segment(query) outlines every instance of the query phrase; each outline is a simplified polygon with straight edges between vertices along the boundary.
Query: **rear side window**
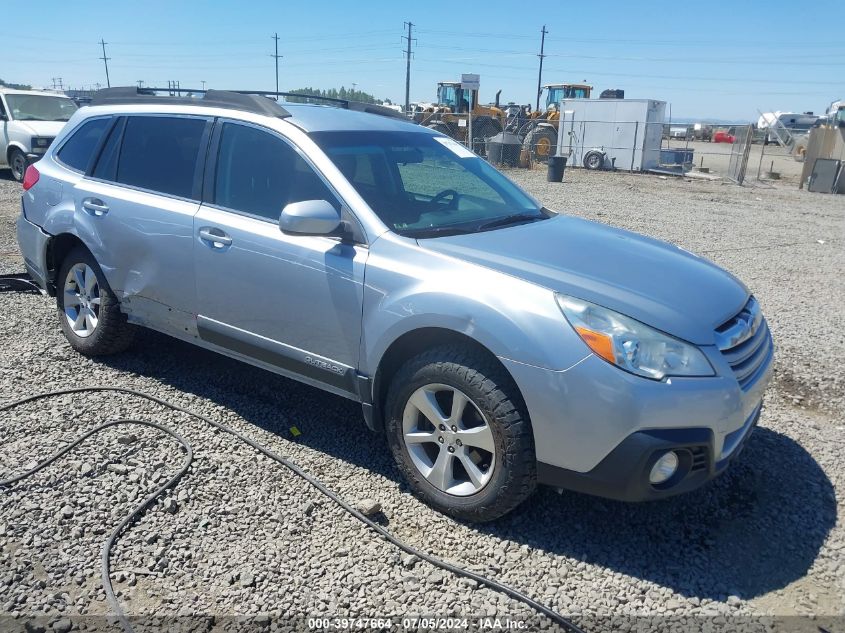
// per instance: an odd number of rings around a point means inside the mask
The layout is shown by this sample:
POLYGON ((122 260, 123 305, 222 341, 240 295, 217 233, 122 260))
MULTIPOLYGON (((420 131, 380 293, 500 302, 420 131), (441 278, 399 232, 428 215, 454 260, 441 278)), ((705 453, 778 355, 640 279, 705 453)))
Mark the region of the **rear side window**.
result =
POLYGON ((109 133, 108 137, 104 144, 93 170, 92 177, 109 181, 116 180, 117 161, 123 129, 126 121, 125 117, 120 117, 109 133))
POLYGON ((111 122, 111 117, 90 120, 78 128, 62 146, 57 155, 58 159, 67 166, 78 171, 85 171, 103 134, 111 122))
POLYGON ((117 166, 117 182, 165 194, 187 198, 192 196, 200 146, 207 122, 203 119, 181 117, 133 116, 127 119, 117 166))
POLYGON ((223 127, 219 147, 214 188, 214 203, 220 206, 277 221, 284 206, 293 202, 320 199, 328 201, 340 210, 340 204, 313 168, 289 145, 276 136, 249 126, 227 123, 223 127))

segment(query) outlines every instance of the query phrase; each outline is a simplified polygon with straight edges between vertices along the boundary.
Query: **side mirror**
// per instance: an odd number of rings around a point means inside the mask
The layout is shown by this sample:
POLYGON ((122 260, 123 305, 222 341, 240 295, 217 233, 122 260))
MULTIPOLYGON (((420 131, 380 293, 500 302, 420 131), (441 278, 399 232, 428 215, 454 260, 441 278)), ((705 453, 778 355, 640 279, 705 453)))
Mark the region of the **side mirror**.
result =
POLYGON ((339 211, 326 200, 308 200, 285 205, 279 219, 279 228, 285 234, 325 236, 335 233, 341 225, 341 217, 339 211))

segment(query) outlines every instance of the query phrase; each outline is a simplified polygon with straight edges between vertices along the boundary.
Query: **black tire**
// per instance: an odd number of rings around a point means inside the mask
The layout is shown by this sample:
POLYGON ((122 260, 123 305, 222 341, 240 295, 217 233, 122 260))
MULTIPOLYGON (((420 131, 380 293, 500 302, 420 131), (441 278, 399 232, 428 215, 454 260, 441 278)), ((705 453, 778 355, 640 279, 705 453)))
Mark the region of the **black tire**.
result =
POLYGON ((511 511, 531 495, 536 486, 536 461, 533 432, 519 391, 506 371, 493 359, 470 347, 443 346, 429 350, 407 361, 392 379, 386 402, 386 430, 389 446, 398 467, 416 496, 443 513, 464 521, 473 522, 491 521, 511 511), (437 384, 456 389, 465 394, 473 406, 473 415, 483 415, 483 421, 492 433, 495 456, 487 467, 492 469, 486 484, 476 492, 460 496, 445 492, 427 480, 412 459, 405 441, 403 425, 403 416, 410 399, 421 387, 437 384))
POLYGON ((28 161, 24 152, 17 148, 15 148, 10 151, 8 159, 8 163, 11 169, 12 177, 18 182, 22 182, 24 178, 26 170, 28 166, 28 161))
MULTIPOLYGON (((136 331, 135 327, 128 323, 125 315, 121 312, 119 301, 110 288, 101 269, 89 251, 78 245, 70 251, 61 263, 56 281, 57 311, 61 329, 73 349, 87 356, 109 355, 124 351, 131 345, 136 331), (73 329, 66 311, 66 286, 68 277, 72 269, 81 264, 86 266, 94 273, 96 280, 96 288, 92 287, 91 297, 99 299, 99 304, 91 307, 97 319, 96 324, 87 335, 81 335, 73 329)), ((73 307, 68 303, 68 308, 73 312, 73 307)), ((74 282, 76 287, 80 285, 74 282)))
POLYGON ((595 151, 591 151, 583 156, 582 164, 585 169, 592 170, 601 170, 604 166, 604 156, 599 152, 595 151))
POLYGON ((523 143, 523 147, 529 150, 531 156, 537 161, 544 161, 556 153, 557 145, 557 134, 555 130, 547 125, 540 125, 535 127, 527 134, 523 143))

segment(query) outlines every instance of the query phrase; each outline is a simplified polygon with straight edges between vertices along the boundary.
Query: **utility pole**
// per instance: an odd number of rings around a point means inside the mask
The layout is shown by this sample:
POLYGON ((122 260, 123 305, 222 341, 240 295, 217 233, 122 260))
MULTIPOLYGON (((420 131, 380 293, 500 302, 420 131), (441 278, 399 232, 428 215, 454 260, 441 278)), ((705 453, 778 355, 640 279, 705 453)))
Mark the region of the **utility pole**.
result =
POLYGON ((272 56, 275 61, 275 75, 276 95, 277 100, 279 96, 279 60, 280 56, 278 53, 278 46, 279 36, 275 32, 273 37, 275 44, 275 52, 272 56))
POLYGON ((410 87, 410 71, 411 57, 412 35, 412 30, 413 25, 411 21, 402 23, 407 26, 407 36, 402 37, 407 40, 407 45, 405 53, 406 55, 406 75, 405 98, 405 112, 408 113, 410 109, 409 93, 410 87))
POLYGON ((137 80, 137 83, 139 88, 143 88, 143 85, 144 81, 142 80, 137 80))
POLYGON ((110 83, 108 67, 107 63, 109 59, 106 55, 106 51, 105 46, 106 44, 102 38, 100 43, 102 47, 103 55, 102 60, 104 61, 106 77, 107 81, 107 87, 110 87, 110 83))
POLYGON ((541 45, 540 52, 538 56, 540 60, 539 65, 538 82, 536 104, 536 110, 539 111, 540 96, 542 89, 542 76, 543 60, 545 56, 544 51, 544 44, 545 36, 548 32, 544 24, 541 33, 541 45))
POLYGON ((206 81, 205 80, 201 80, 202 88, 203 92, 205 92, 206 81))

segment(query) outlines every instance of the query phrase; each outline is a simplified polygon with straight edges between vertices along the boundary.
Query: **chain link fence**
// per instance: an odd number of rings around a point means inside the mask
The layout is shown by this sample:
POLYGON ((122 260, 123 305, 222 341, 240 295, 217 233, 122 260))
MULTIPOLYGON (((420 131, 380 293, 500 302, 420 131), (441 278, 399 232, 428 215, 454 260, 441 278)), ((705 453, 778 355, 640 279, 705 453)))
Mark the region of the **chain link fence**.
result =
POLYGON ((567 167, 612 171, 649 172, 703 178, 726 178, 741 185, 748 177, 760 181, 799 180, 801 171, 801 146, 785 148, 767 141, 767 134, 752 124, 694 123, 648 123, 641 121, 573 120, 564 113, 562 122, 557 112, 537 112, 526 106, 510 104, 501 106, 479 106, 472 112, 455 113, 435 106, 419 110, 412 115, 413 121, 448 135, 499 167, 545 169, 550 156, 567 156, 567 167))

